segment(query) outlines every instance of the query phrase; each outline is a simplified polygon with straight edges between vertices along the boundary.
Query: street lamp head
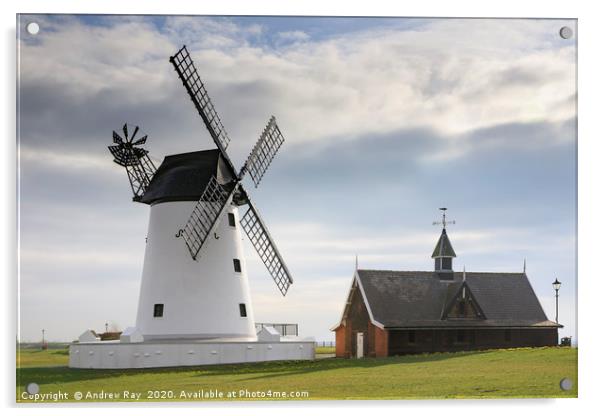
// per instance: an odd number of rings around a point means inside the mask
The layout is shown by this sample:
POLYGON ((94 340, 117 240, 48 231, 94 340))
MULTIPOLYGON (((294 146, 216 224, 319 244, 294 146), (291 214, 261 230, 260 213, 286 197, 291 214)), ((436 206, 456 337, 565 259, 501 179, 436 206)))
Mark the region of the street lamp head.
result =
POLYGON ((555 290, 559 290, 560 286, 561 286, 561 282, 556 278, 554 282, 553 283, 553 287, 555 290))

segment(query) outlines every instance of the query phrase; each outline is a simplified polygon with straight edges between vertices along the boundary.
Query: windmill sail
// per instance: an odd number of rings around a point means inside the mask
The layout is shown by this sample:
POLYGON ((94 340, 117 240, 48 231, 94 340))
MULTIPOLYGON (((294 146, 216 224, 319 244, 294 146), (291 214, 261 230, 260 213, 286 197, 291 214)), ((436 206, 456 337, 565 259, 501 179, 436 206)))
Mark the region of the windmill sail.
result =
POLYGON ((274 116, 272 116, 257 142, 253 148, 248 158, 239 175, 241 179, 246 172, 248 172, 257 188, 262 178, 275 156, 284 141, 284 138, 277 124, 274 116))
POLYGON ((196 108, 203 120, 211 136, 220 150, 224 153, 230 141, 229 137, 212 103, 205 87, 190 56, 186 46, 183 46, 170 60, 183 83, 193 102, 196 108))
POLYGON ((231 199, 234 192, 229 192, 217 182, 215 176, 212 176, 195 207, 185 226, 178 235, 183 237, 193 259, 196 260, 198 254, 207 238, 218 223, 223 211, 231 199))
POLYGON ((114 162, 119 165, 125 167, 135 200, 139 200, 147 189, 156 170, 156 167, 148 155, 148 151, 138 146, 146 142, 147 136, 145 135, 141 138, 135 141, 134 140, 139 130, 139 126, 135 126, 134 131, 130 137, 129 132, 128 125, 125 123, 122 129, 123 139, 117 132, 113 131, 113 139, 114 145, 107 147, 114 158, 114 162))
POLYGON ((259 214, 248 198, 239 182, 247 171, 257 187, 284 140, 273 115, 250 154, 238 176, 232 162, 226 152, 230 139, 215 109, 186 47, 184 45, 170 60, 231 172, 234 179, 230 185, 234 188, 228 193, 213 177, 207 186, 186 225, 177 235, 182 235, 193 259, 196 259, 204 243, 220 219, 227 204, 232 200, 237 205, 248 204, 249 208, 241 219, 242 226, 282 294, 286 294, 293 280, 279 252, 259 214))
POLYGON ((285 296, 289 287, 293 282, 291 275, 283 260, 262 219, 250 200, 248 202, 248 209, 240 221, 241 225, 259 256, 271 275, 283 296, 285 296))
POLYGON ((138 164, 129 166, 126 167, 128 177, 134 196, 134 200, 139 200, 145 193, 156 170, 154 165, 147 152, 145 151, 144 155, 140 157, 138 164))

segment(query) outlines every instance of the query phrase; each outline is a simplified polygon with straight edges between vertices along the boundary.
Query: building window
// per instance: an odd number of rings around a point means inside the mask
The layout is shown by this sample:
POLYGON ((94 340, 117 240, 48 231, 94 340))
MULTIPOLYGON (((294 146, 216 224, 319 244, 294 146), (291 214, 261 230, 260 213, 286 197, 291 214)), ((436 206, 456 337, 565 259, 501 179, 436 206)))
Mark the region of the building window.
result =
POLYGON ((239 259, 233 259, 234 271, 240 273, 241 271, 241 263, 239 259))
POLYGON ((466 316, 466 302, 465 300, 461 300, 458 305, 458 312, 459 316, 464 317, 466 316))
POLYGON ((164 308, 164 304, 156 304, 154 305, 153 316, 156 317, 163 317, 164 308))
POLYGON ((510 329, 506 329, 504 335, 505 340, 506 342, 510 342, 511 340, 511 331, 510 329))
POLYGON ((241 318, 242 317, 247 317, 246 305, 244 303, 240 303, 242 304, 239 304, 239 309, 241 318))
POLYGON ((452 258, 444 257, 446 258, 442 258, 442 270, 451 270, 452 268, 452 258))
POLYGON ((457 330, 456 337, 456 342, 459 343, 464 343, 466 338, 464 330, 457 330))
POLYGON ((409 332, 408 330, 408 344, 414 344, 416 341, 416 334, 414 330, 410 330, 409 332))
POLYGON ((230 226, 235 227, 235 215, 232 213, 228 213, 228 222, 230 226))

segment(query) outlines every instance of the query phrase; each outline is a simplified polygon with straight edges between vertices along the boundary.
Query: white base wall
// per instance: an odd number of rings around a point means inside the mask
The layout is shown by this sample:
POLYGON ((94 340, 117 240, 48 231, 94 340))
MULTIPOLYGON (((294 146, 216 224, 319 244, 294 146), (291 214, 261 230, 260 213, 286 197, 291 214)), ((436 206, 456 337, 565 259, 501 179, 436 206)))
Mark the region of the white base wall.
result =
POLYGON ((198 341, 177 340, 144 342, 140 343, 122 343, 118 341, 108 341, 85 343, 72 343, 69 348, 69 368, 115 369, 191 366, 204 365, 289 360, 313 360, 315 356, 315 345, 313 340, 300 340, 268 342, 198 341))

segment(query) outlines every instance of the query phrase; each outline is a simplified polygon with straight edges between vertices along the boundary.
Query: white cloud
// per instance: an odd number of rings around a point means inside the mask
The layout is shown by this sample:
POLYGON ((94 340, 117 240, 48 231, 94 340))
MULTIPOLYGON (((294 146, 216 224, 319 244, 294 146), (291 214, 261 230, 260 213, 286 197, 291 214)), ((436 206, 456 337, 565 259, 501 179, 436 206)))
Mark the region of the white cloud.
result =
MULTIPOLYGON (((126 20, 108 27, 91 27, 74 22, 57 26, 39 44, 23 45, 21 72, 23 82, 43 82, 62 86, 75 101, 110 91, 120 98, 116 106, 156 103, 158 107, 172 107, 185 94, 166 59, 186 42, 234 141, 247 151, 270 114, 276 114, 289 143, 318 145, 325 140, 346 140, 369 134, 384 134, 407 128, 427 128, 436 130, 448 145, 456 148, 446 155, 464 154, 469 143, 459 146, 467 132, 503 123, 560 122, 575 116, 575 56, 573 43, 559 44, 556 39, 558 22, 529 20, 434 20, 419 28, 407 30, 373 29, 314 40, 302 31, 279 32, 275 37, 305 41, 274 49, 251 42, 265 31, 260 25, 242 26, 224 18, 168 17, 162 32, 144 20, 126 20)), ((177 131, 170 134, 191 137, 191 132, 177 131)), ((173 124, 166 113, 164 124, 173 124)))
POLYGON ((46 246, 38 248, 27 248, 20 251, 20 255, 21 261, 31 264, 44 264, 47 266, 52 266, 69 265, 70 268, 93 268, 102 265, 111 265, 117 268, 126 266, 136 268, 140 266, 142 258, 141 250, 136 250, 133 252, 129 250, 121 250, 114 248, 105 248, 101 253, 92 247, 65 247, 55 248, 46 246))
POLYGON ((277 35, 278 39, 284 42, 294 42, 305 41, 309 39, 311 37, 306 33, 305 32, 298 30, 294 30, 296 31, 291 31, 279 32, 277 35))
POLYGON ((242 84, 263 85, 255 99, 254 109, 243 118, 262 118, 260 114, 271 108, 281 109, 282 123, 290 140, 296 142, 318 141, 328 137, 347 139, 366 134, 383 134, 402 128, 432 127, 452 141, 468 131, 498 124, 512 122, 561 121, 574 115, 574 107, 569 99, 574 93, 575 60, 573 47, 551 48, 545 39, 556 35, 555 27, 546 23, 502 21, 498 22, 460 21, 437 21, 419 30, 402 31, 386 30, 367 31, 324 40, 312 41, 275 51, 244 46, 217 55, 213 52, 199 51, 194 55, 205 67, 217 94, 224 94, 239 115, 243 110, 236 102, 235 90, 242 84), (510 79, 518 73, 524 81, 510 79))
POLYGON ((34 164, 38 166, 44 166, 50 169, 59 169, 67 171, 74 170, 83 170, 88 171, 93 170, 97 171, 99 170, 114 173, 116 172, 115 166, 107 163, 107 157, 101 157, 87 153, 80 152, 74 153, 67 153, 54 151, 47 149, 37 149, 24 146, 19 149, 19 154, 20 162, 26 164, 34 164))
MULTIPOLYGON (((165 62, 167 56, 173 52, 173 46, 165 37, 154 30, 152 25, 140 20, 134 21, 126 20, 121 24, 109 27, 84 25, 76 20, 53 24, 51 20, 43 24, 47 27, 40 42, 31 44, 21 43, 20 77, 22 83, 53 85, 66 89, 74 101, 84 101, 91 96, 110 90, 123 91, 122 99, 137 101, 141 99, 127 92, 131 84, 142 82, 148 87, 158 85, 162 80, 164 71, 156 71, 151 68, 161 68, 160 62, 165 62)), ((162 90, 157 88, 155 94, 147 94, 144 99, 153 100, 163 96, 162 90)))
MULTIPOLYGON (((433 229, 428 232, 399 228, 381 229, 371 233, 361 226, 350 226, 343 229, 326 224, 296 223, 272 224, 271 231, 282 243, 282 251, 286 253, 289 261, 299 264, 311 264, 314 269, 319 262, 330 263, 342 261, 350 264, 356 253, 362 261, 374 265, 385 260, 394 260, 402 264, 413 263, 419 265, 430 260, 430 255, 439 236, 439 230, 433 229)), ((576 239, 563 236, 543 235, 538 228, 525 228, 495 227, 473 230, 465 228, 451 231, 454 248, 465 256, 471 256, 486 253, 502 253, 520 249, 526 252, 536 251, 545 246, 549 252, 561 252, 573 247, 576 239)))

